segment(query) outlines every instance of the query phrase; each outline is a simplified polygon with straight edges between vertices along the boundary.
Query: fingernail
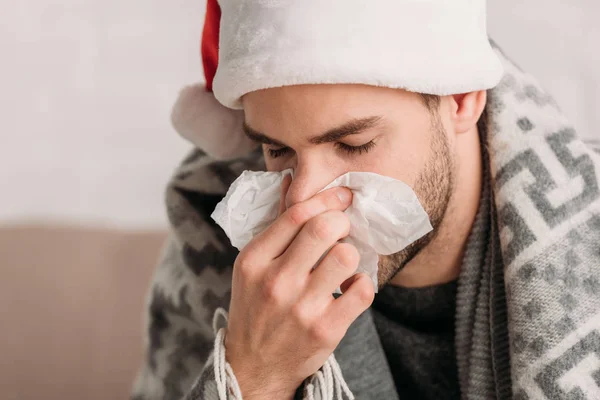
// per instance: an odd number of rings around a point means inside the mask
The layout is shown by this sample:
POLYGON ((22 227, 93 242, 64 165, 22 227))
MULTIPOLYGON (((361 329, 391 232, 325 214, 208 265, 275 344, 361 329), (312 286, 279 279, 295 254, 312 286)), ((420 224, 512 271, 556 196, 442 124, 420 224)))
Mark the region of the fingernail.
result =
POLYGON ((341 202, 345 204, 350 202, 352 197, 352 194, 350 190, 346 188, 339 188, 336 193, 341 202))

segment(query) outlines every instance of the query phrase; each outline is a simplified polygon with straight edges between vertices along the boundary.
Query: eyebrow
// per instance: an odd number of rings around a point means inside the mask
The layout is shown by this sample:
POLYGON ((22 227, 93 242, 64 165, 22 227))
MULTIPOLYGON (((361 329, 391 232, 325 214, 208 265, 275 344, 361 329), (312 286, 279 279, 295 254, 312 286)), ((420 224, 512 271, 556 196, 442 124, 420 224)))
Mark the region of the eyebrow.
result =
MULTIPOLYGON (((375 116, 351 120, 337 127, 333 128, 318 136, 309 139, 309 142, 313 144, 320 144, 338 141, 347 136, 362 133, 379 125, 383 117, 375 116)), ((279 141, 268 136, 263 133, 257 131, 244 122, 243 129, 246 135, 252 140, 259 143, 282 147, 288 147, 288 146, 279 141)))

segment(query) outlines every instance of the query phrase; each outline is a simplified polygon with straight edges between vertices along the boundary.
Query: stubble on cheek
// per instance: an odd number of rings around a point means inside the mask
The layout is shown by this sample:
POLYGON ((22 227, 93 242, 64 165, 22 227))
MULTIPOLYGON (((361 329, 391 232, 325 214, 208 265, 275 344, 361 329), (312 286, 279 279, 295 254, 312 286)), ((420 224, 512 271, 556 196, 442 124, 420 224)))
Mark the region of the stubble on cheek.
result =
POLYGON ((415 183, 414 190, 430 220, 433 230, 426 235, 399 252, 391 255, 379 257, 378 274, 378 287, 383 287, 423 249, 435 238, 448 209, 454 186, 454 175, 455 165, 450 149, 447 137, 439 116, 433 115, 432 120, 432 131, 431 154, 415 183))

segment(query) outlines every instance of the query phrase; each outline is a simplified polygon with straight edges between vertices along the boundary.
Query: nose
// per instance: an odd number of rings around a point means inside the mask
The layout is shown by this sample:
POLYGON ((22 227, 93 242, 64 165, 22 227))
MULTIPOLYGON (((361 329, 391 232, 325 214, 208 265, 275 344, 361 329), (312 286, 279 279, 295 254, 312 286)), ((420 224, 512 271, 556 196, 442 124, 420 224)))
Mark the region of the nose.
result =
POLYGON ((298 162, 294 170, 293 179, 290 185, 285 198, 286 209, 298 203, 308 200, 324 188, 337 177, 333 169, 324 164, 318 163, 315 159, 310 162, 298 162))

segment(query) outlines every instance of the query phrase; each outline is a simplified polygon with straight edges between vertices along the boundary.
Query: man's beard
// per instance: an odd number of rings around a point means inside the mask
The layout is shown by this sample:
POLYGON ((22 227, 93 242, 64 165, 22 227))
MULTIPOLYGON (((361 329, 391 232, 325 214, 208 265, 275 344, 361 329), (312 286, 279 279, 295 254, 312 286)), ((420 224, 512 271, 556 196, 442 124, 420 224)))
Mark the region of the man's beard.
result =
POLYGON ((438 228, 443 221, 449 205, 453 190, 454 182, 454 161, 450 150, 446 133, 438 114, 431 115, 432 122, 431 127, 432 132, 431 155, 416 181, 413 189, 429 217, 433 230, 426 235, 411 244, 399 252, 386 256, 380 256, 378 268, 378 280, 380 289, 385 285, 401 270, 424 248, 434 239, 438 232, 438 228))

